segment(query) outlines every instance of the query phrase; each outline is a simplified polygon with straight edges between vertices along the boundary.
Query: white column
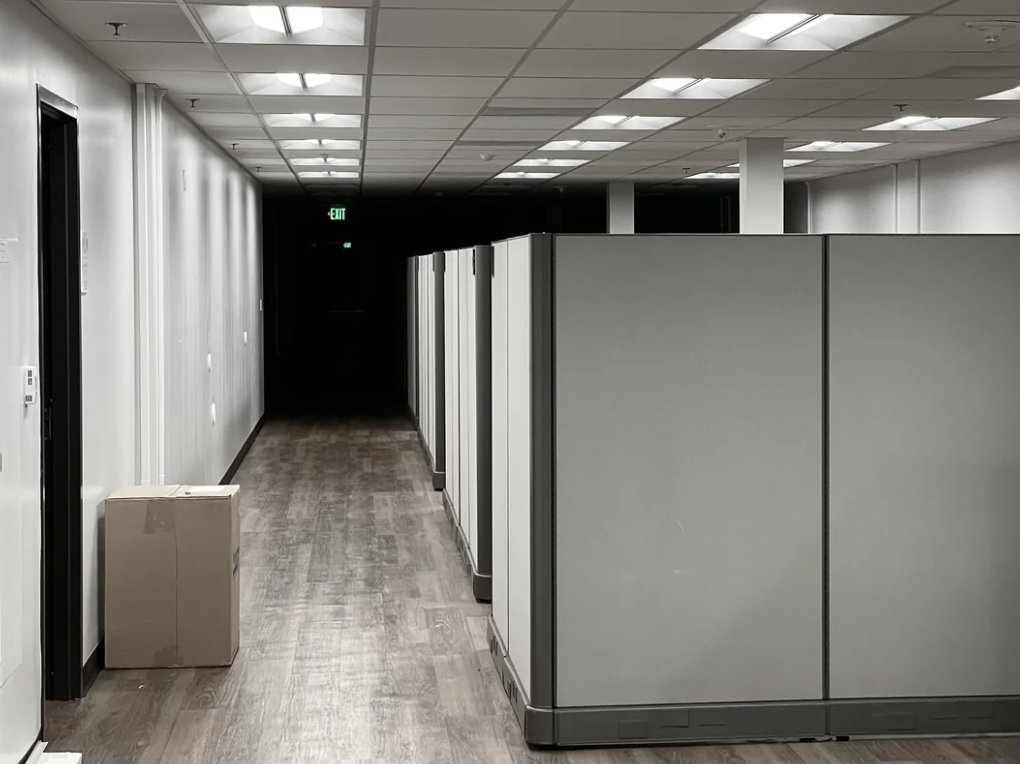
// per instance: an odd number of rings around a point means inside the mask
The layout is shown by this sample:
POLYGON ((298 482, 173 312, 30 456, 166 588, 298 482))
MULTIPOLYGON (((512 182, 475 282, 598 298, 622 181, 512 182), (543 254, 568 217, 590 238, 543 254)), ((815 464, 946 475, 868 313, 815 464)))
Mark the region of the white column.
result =
POLYGON ((609 234, 631 234, 635 233, 634 212, 635 203, 634 198, 634 183, 626 182, 615 182, 607 185, 607 208, 608 230, 609 234))
POLYGON ((751 138, 744 140, 741 147, 740 168, 740 198, 741 234, 784 234, 784 138, 751 138))
POLYGON ((138 313, 137 335, 138 411, 138 443, 136 472, 140 485, 157 485, 165 483, 164 446, 165 415, 164 404, 163 288, 163 183, 162 100, 167 92, 152 85, 136 84, 135 89, 135 105, 136 273, 136 302, 138 313))

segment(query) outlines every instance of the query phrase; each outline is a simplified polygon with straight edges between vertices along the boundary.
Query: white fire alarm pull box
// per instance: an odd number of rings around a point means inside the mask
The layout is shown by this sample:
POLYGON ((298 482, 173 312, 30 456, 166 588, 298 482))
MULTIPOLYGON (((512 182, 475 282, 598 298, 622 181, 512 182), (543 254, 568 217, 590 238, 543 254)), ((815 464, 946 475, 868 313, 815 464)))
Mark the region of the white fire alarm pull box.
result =
POLYGON ((39 386, 37 367, 31 366, 29 367, 24 367, 23 374, 23 401, 25 406, 33 405, 37 402, 39 386))

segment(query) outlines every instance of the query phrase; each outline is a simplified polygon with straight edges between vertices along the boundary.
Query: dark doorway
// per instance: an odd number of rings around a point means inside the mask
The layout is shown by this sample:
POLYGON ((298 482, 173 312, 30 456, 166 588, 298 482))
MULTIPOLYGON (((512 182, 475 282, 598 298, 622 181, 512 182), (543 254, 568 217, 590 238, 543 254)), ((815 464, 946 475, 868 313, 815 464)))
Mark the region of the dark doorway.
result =
POLYGON ((45 698, 52 700, 80 699, 84 689, 82 646, 82 483, 81 306, 79 170, 77 109, 41 89, 39 95, 39 227, 40 345, 39 392, 42 424, 43 554, 43 663, 45 698))

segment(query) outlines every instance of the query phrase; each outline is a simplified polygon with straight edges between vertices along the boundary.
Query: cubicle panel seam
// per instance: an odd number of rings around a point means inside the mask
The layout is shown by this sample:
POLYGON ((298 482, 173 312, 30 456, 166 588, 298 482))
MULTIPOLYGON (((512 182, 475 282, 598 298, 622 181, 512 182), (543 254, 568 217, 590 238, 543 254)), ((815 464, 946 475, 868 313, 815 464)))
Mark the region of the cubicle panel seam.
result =
POLYGON ((438 491, 445 489, 446 446, 445 423, 445 296, 445 252, 436 252, 433 257, 434 269, 435 320, 434 353, 434 385, 435 414, 433 418, 435 425, 435 444, 433 486, 438 491))
MULTIPOLYGON (((821 317, 822 335, 821 349, 822 354, 822 525, 822 615, 823 699, 827 700, 831 697, 830 676, 830 626, 829 622, 830 600, 829 596, 830 560, 829 541, 830 534, 829 511, 829 405, 830 401, 829 356, 829 236, 823 236, 822 241, 822 313, 821 317)), ((830 732, 831 712, 827 705, 826 710, 826 733, 830 732)))
POLYGON ((532 447, 531 541, 532 675, 530 699, 533 706, 541 708, 555 707, 555 567, 554 446, 554 318, 553 291, 555 244, 551 234, 532 235, 530 243, 531 273, 531 431, 532 447))

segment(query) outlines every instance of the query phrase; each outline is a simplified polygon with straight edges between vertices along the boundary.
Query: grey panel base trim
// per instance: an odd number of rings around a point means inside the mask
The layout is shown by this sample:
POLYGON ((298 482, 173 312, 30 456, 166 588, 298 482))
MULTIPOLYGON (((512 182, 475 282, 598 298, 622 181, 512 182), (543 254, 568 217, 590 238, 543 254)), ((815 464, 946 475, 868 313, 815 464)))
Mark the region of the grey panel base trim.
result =
POLYGON ((446 485, 445 478, 445 473, 436 471, 435 466, 435 461, 429 449, 423 433, 417 429, 418 439, 426 458, 431 476, 433 489, 437 491, 443 491, 446 485))
POLYGON ((505 643, 499 633, 494 620, 490 615, 488 626, 489 649, 502 685, 510 702, 527 743, 534 746, 548 747, 557 745, 555 715, 554 710, 531 706, 519 680, 519 678, 506 650, 505 643))
POLYGON ((827 705, 824 701, 724 704, 542 709, 530 705, 494 620, 490 615, 488 630, 489 649, 502 684, 528 744, 547 747, 628 746, 694 743, 757 742, 820 740, 832 737, 826 733, 827 705))
POLYGON ((871 736, 958 735, 1020 733, 1020 697, 985 697, 830 701, 830 733, 837 736, 871 736))
POLYGON ((444 489, 443 494, 443 504, 446 516, 454 532, 456 542, 467 572, 471 579, 473 595, 478 602, 489 603, 492 597, 492 579, 491 574, 484 574, 479 572, 477 564, 473 556, 463 529, 454 515, 452 502, 448 493, 444 489))

